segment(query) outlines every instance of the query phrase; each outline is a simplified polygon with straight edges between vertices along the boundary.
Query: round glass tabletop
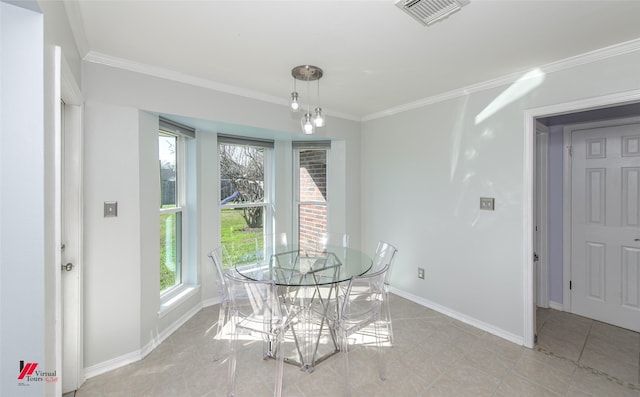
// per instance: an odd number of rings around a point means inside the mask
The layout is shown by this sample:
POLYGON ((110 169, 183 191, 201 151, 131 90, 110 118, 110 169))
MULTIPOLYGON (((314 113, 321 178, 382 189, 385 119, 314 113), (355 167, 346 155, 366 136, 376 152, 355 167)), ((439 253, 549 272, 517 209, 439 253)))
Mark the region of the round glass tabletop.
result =
POLYGON ((365 274, 372 267, 372 258, 358 250, 352 248, 328 246, 323 251, 307 250, 302 250, 296 247, 279 246, 274 249, 272 254, 265 254, 263 259, 250 264, 237 264, 235 267, 238 273, 247 278, 258 281, 263 280, 275 280, 277 285, 290 286, 308 286, 332 284, 349 280, 351 277, 365 274))

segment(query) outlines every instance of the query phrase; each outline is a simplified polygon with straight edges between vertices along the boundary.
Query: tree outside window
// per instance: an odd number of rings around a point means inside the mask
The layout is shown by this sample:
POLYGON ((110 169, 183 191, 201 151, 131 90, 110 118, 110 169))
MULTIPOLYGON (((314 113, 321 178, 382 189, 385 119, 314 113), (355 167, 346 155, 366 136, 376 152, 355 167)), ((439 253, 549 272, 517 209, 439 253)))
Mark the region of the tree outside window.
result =
POLYGON ((233 144, 229 143, 219 143, 221 215, 221 242, 225 247, 230 256, 233 263, 244 263, 254 261, 262 250, 263 239, 265 234, 265 224, 267 208, 265 197, 265 156, 266 148, 257 146, 233 144))

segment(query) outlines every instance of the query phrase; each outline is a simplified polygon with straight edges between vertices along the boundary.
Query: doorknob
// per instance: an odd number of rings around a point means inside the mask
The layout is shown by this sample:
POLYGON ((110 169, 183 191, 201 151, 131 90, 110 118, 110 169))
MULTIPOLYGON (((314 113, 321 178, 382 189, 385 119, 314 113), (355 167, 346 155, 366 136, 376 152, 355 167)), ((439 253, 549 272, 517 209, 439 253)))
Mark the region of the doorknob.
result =
POLYGON ((634 241, 636 242, 640 242, 640 238, 635 238, 634 241))
POLYGON ((72 263, 68 263, 65 265, 61 265, 61 269, 63 270, 70 271, 73 269, 74 265, 72 263))

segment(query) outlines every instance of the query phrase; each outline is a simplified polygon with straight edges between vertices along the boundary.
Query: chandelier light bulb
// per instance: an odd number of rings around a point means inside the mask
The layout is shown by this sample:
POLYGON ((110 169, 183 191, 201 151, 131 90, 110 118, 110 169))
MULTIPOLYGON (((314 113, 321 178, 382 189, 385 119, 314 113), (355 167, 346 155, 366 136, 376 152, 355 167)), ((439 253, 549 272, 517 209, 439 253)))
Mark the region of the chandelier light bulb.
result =
POLYGON ((315 129, 314 123, 312 121, 312 117, 311 113, 305 113, 305 114, 301 121, 302 121, 302 125, 303 131, 306 134, 313 134, 315 129))
POLYGON ((292 92, 291 97, 290 105, 291 109, 293 112, 297 112, 299 110, 300 106, 298 100, 298 93, 296 92, 292 92))
POLYGON ((316 107, 315 110, 315 116, 314 121, 315 127, 319 128, 323 127, 325 123, 325 119, 323 115, 322 114, 322 110, 320 107, 316 107))

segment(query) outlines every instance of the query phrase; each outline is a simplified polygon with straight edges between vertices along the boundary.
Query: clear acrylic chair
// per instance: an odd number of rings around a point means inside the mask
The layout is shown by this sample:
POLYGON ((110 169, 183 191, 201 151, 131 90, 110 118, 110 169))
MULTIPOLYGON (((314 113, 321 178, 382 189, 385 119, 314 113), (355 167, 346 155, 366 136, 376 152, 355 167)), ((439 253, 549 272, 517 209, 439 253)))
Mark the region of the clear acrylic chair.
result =
POLYGON ((268 263, 268 262, 273 254, 283 249, 283 247, 288 247, 288 238, 286 233, 267 234, 259 233, 255 233, 254 240, 254 249, 246 253, 244 257, 245 262, 268 263))
POLYGON ((287 234, 283 232, 284 233, 266 234, 264 235, 261 242, 258 242, 258 244, 262 244, 264 254, 267 261, 270 255, 272 255, 284 248, 288 248, 290 243, 287 234))
POLYGON ((315 267, 322 267, 321 262, 325 262, 329 256, 333 256, 335 259, 344 258, 346 255, 346 251, 349 247, 349 234, 344 234, 324 233, 318 233, 314 249, 304 253, 305 256, 317 258, 318 265, 315 267))
POLYGON ((384 321, 386 322, 388 330, 388 336, 390 344, 393 345, 393 330, 390 307, 389 300, 389 283, 394 261, 397 251, 396 247, 383 241, 379 241, 373 258, 373 262, 371 272, 377 272, 385 267, 388 267, 384 281, 384 301, 383 299, 384 321))
MULTIPOLYGON (((228 290, 224 276, 225 273, 233 271, 232 263, 224 246, 219 246, 219 247, 209 252, 208 256, 210 258, 217 276, 217 282, 218 292, 221 299, 216 334, 217 338, 223 339, 223 334, 224 328, 229 318, 229 307, 230 299, 228 290)), ((214 356, 214 360, 220 359, 218 349, 216 349, 214 356)))
POLYGON ((389 268, 388 264, 374 272, 369 272, 364 275, 351 278, 348 282, 345 291, 338 299, 338 315, 335 330, 339 340, 344 366, 343 370, 344 374, 345 394, 350 396, 349 353, 349 340, 350 336, 369 326, 373 326, 376 343, 379 374, 381 380, 386 380, 386 373, 383 342, 384 336, 381 331, 382 326, 382 307, 385 297, 385 286, 384 281, 389 268))
POLYGON ((350 236, 346 233, 342 234, 328 233, 319 233, 318 238, 317 247, 318 251, 322 252, 326 250, 328 246, 335 247, 349 247, 350 241, 350 236))
POLYGON ((239 344, 239 334, 248 335, 260 335, 263 341, 263 345, 267 347, 263 352, 263 359, 269 358, 269 354, 275 354, 276 360, 276 368, 274 392, 274 396, 281 396, 283 372, 284 354, 276 352, 282 351, 286 322, 286 315, 282 308, 275 280, 256 281, 226 273, 224 275, 230 298, 230 312, 231 334, 230 347, 231 352, 228 369, 228 389, 227 396, 233 396, 235 392, 237 355, 239 344))

